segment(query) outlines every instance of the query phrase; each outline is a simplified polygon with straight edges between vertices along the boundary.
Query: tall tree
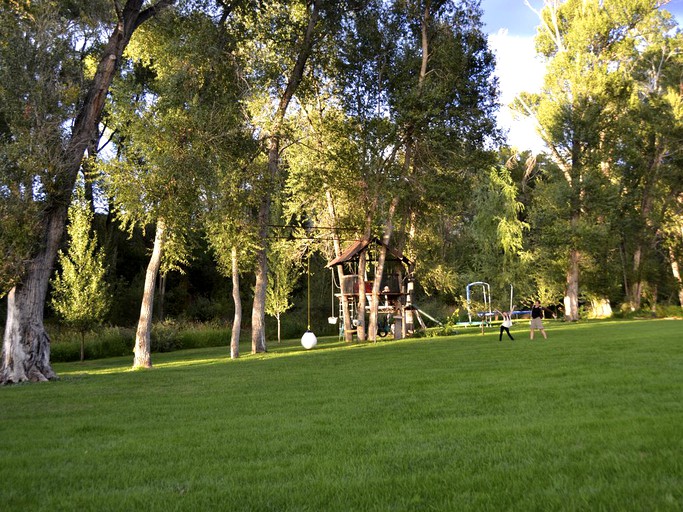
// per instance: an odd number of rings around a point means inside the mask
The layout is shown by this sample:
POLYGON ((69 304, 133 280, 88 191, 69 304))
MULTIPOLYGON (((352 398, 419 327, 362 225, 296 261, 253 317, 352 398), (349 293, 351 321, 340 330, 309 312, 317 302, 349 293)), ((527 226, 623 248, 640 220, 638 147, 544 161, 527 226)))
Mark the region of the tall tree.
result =
POLYGON ((253 43, 244 50, 249 60, 244 61, 245 73, 257 83, 261 81, 259 89, 252 99, 253 122, 257 125, 263 139, 267 156, 267 166, 255 182, 261 196, 257 217, 259 229, 260 247, 256 254, 256 279, 251 319, 252 335, 252 353, 266 352, 265 323, 265 309, 268 278, 268 239, 273 197, 281 187, 282 177, 280 165, 287 125, 287 113, 306 76, 307 66, 312 55, 338 19, 338 13, 346 9, 346 2, 329 2, 322 0, 308 0, 299 2, 274 2, 268 5, 269 9, 248 25, 253 32, 253 43), (283 40, 290 43, 283 46, 283 40))
POLYGON ((240 166, 218 165, 217 185, 207 194, 208 206, 205 221, 208 240, 218 266, 219 272, 231 278, 234 313, 231 329, 230 352, 231 360, 239 357, 243 313, 241 287, 241 275, 253 268, 254 255, 259 246, 258 241, 257 230, 252 221, 251 211, 256 208, 256 198, 248 186, 248 165, 240 166))
POLYGON ((681 77, 683 73, 683 34, 674 30, 674 25, 668 12, 660 11, 657 16, 652 16, 638 27, 639 45, 624 56, 632 78, 631 93, 620 120, 620 153, 611 166, 619 182, 621 203, 615 224, 620 226, 621 248, 625 257, 624 280, 623 284, 627 302, 632 310, 640 309, 644 288, 647 284, 647 262, 653 261, 662 233, 661 228, 669 208, 676 209, 675 201, 677 185, 681 180, 681 145, 683 141, 683 122, 680 111, 681 99, 681 77))
MULTIPOLYGON (((11 29, 12 39, 21 45, 2 44, 2 68, 25 75, 32 74, 41 91, 59 91, 50 95, 57 103, 51 102, 51 107, 36 101, 25 102, 29 91, 20 89, 12 91, 10 102, 4 105, 6 132, 20 140, 22 133, 18 114, 22 109, 33 119, 35 127, 44 126, 46 121, 52 121, 51 137, 39 140, 43 155, 50 159, 39 166, 30 165, 25 169, 26 175, 36 177, 22 184, 41 184, 42 190, 31 198, 40 203, 35 238, 37 242, 8 295, 8 309, 0 372, 0 382, 42 381, 57 378, 50 364, 49 338, 43 323, 44 307, 48 284, 59 245, 64 232, 71 195, 86 147, 96 138, 107 93, 116 73, 122 54, 134 32, 145 22, 172 4, 174 0, 159 0, 144 8, 144 0, 129 0, 122 6, 117 3, 114 10, 104 9, 105 3, 71 2, 68 8, 56 13, 52 2, 13 3, 1 5, 3 21, 15 26, 11 29), (56 56, 46 73, 38 73, 31 63, 44 62, 56 56), (106 42, 91 39, 97 28, 110 33, 106 42), (50 110, 68 105, 63 115, 56 124, 50 110), (63 88, 74 75, 70 70, 75 66, 83 80, 63 88), (78 47, 85 42, 90 56, 79 61, 78 47), (67 46, 66 53, 51 53, 56 44, 67 46), (63 127, 69 120, 71 130, 65 131, 63 127), (26 54, 17 59, 17 52, 26 50, 26 54), (51 27, 51 32, 44 31, 46 26, 51 27)), ((22 166, 26 163, 14 161, 13 165, 22 166)), ((35 142, 34 133, 25 132, 35 142)), ((28 95, 37 100, 40 96, 28 95)))

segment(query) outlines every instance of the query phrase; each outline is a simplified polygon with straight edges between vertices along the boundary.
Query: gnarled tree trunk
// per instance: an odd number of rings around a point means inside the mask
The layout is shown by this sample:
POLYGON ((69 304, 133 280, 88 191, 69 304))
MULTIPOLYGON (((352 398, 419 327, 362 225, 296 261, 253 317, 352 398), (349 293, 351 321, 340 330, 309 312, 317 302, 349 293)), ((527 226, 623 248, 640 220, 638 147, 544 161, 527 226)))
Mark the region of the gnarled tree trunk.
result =
MULTIPOLYGON (((2 367, 0 371, 0 382, 6 384, 27 381, 34 382, 52 380, 57 378, 50 364, 50 340, 43 324, 44 304, 54 256, 50 258, 51 251, 47 248, 31 262, 25 279, 11 290, 8 295, 7 318, 5 329, 2 356, 2 367)), ((59 219, 53 218, 53 230, 59 230, 59 219)), ((57 235, 53 234, 48 240, 58 241, 57 235)))

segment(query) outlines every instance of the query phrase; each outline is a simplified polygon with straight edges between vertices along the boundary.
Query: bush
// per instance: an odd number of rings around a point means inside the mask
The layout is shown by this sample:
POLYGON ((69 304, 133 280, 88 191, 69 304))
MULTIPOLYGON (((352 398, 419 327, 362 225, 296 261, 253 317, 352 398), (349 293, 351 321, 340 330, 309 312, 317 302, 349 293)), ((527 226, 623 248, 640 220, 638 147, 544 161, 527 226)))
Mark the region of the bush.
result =
POLYGON ((662 318, 683 318, 683 307, 672 305, 658 305, 654 310, 650 309, 641 309, 633 311, 623 306, 622 309, 614 314, 615 318, 625 319, 662 318))
POLYGON ((164 322, 153 324, 150 337, 151 349, 152 352, 170 352, 176 350, 182 349, 183 347, 179 334, 179 328, 173 320, 165 320, 164 322))
MULTIPOLYGON (((52 362, 63 362, 80 361, 80 341, 70 341, 68 342, 60 342, 58 343, 52 342, 50 350, 50 358, 52 362)), ((87 357, 87 346, 86 348, 86 359, 87 357)))
POLYGON ((438 327, 430 327, 426 329, 417 329, 412 337, 422 338, 426 338, 457 335, 459 332, 454 324, 448 323, 438 327))
POLYGON ((658 318, 675 318, 679 319, 683 318, 683 307, 679 306, 671 305, 659 305, 654 312, 654 315, 658 318))
POLYGON ((229 346, 231 338, 231 331, 230 327, 221 326, 209 324, 210 325, 200 324, 194 324, 185 327, 179 334, 179 337, 182 348, 186 349, 195 348, 205 348, 221 346, 229 346))
MULTIPOLYGON (((134 342, 134 330, 117 327, 106 327, 85 334, 85 359, 96 359, 110 357, 124 356, 132 353, 134 342)), ((80 334, 73 330, 61 330, 52 338, 51 349, 51 361, 57 362, 80 361, 80 334)))

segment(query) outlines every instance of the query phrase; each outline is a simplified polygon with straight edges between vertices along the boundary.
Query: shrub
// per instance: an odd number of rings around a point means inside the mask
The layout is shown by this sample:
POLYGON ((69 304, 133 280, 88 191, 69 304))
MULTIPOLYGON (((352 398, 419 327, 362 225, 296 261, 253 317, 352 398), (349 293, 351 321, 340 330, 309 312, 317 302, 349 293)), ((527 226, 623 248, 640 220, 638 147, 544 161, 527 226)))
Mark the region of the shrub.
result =
MULTIPOLYGON (((134 345, 134 330, 117 327, 107 327, 85 333, 85 359, 96 359, 110 357, 124 356, 131 353, 134 345)), ((71 329, 60 330, 52 337, 51 350, 51 361, 58 362, 78 361, 80 357, 80 334, 76 331, 71 329)))
POLYGON ((205 348, 223 346, 229 346, 230 343, 231 331, 230 327, 221 326, 209 324, 192 324, 183 328, 179 335, 181 345, 184 349, 195 348, 205 348))
POLYGON ((641 309, 632 311, 626 307, 622 307, 622 309, 614 314, 615 318, 628 319, 659 318, 683 318, 683 307, 674 305, 657 305, 656 309, 641 309))
POLYGON ((683 318, 683 307, 679 306, 671 305, 658 305, 654 313, 657 318, 683 318))
POLYGON ((151 336, 150 340, 152 352, 168 352, 184 348, 183 347, 179 334, 179 326, 172 320, 165 320, 164 322, 152 324, 151 336))

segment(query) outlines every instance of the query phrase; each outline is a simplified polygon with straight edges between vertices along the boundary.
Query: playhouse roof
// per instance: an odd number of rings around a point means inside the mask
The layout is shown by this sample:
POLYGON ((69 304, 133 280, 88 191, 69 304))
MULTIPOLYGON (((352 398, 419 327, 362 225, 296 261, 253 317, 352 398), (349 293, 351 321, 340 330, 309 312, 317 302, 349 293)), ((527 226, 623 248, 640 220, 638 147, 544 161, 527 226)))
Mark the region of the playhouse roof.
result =
POLYGON ((373 244, 385 246, 387 250, 387 260, 399 261, 407 266, 411 266, 414 263, 397 250, 388 246, 376 237, 368 238, 356 241, 344 250, 344 252, 338 257, 329 262, 326 266, 328 268, 352 261, 356 261, 359 258, 360 254, 368 248, 370 244, 373 244))

